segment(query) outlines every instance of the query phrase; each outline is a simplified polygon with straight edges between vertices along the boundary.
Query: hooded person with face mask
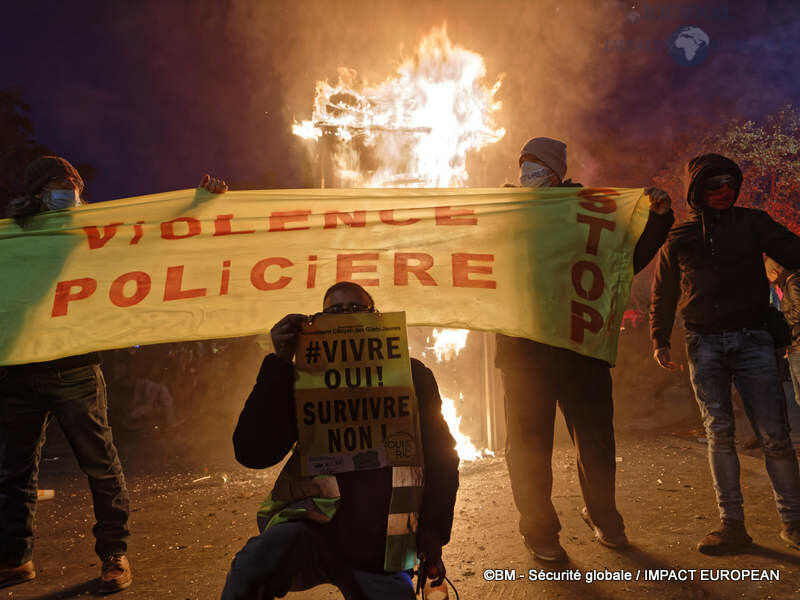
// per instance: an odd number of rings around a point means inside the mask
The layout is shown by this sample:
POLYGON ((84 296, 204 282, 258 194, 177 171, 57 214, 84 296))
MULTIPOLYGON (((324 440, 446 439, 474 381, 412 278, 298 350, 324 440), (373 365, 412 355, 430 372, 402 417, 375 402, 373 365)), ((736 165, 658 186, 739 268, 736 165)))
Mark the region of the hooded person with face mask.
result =
POLYGON ((770 292, 763 261, 763 253, 790 269, 800 268, 800 238, 777 223, 764 211, 735 206, 744 176, 734 161, 717 154, 706 154, 690 160, 688 169, 691 180, 687 196, 692 215, 672 230, 659 255, 652 291, 650 318, 655 360, 665 369, 675 370, 670 354, 670 338, 677 306, 683 316, 691 379, 706 430, 710 464, 722 526, 704 537, 698 545, 698 551, 708 554, 731 554, 748 547, 752 541, 744 526, 743 502, 739 479, 739 464, 734 439, 735 427, 731 395, 731 381, 736 386, 762 448, 783 526, 779 536, 793 548, 800 550, 800 472, 789 434, 783 389, 775 354, 775 344, 768 327, 770 292))
MULTIPOLYGON (((597 540, 608 548, 621 549, 628 545, 623 522, 615 503, 615 445, 613 425, 613 404, 610 365, 602 360, 527 339, 497 334, 496 366, 501 369, 504 383, 507 431, 506 456, 515 502, 520 514, 519 530, 535 559, 551 563, 566 560, 566 552, 559 542, 560 523, 551 499, 552 481, 551 462, 556 406, 560 407, 577 450, 581 489, 586 505, 582 511, 583 518, 592 529, 597 540)), ((549 138, 537 137, 526 143, 519 158, 521 184, 526 187, 583 187, 565 178, 567 168, 566 143, 549 138)), ((650 198, 650 213, 646 226, 635 247, 632 266, 636 273, 648 264, 663 243, 674 221, 669 196, 663 191, 651 188, 644 191, 650 198)))

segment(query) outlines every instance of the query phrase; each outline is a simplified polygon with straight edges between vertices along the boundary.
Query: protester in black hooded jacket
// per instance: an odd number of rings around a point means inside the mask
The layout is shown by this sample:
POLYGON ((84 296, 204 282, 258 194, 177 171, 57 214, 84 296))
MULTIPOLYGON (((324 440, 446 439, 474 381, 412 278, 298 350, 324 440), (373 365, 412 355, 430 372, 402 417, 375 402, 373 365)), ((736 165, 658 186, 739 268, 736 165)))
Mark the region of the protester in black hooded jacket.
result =
POLYGON ((663 368, 676 369, 670 358, 669 340, 677 305, 685 321, 687 350, 692 381, 706 429, 710 464, 723 527, 707 535, 697 547, 706 554, 735 553, 753 542, 745 530, 731 395, 731 380, 736 386, 762 447, 783 525, 780 538, 800 550, 800 472, 789 434, 782 383, 777 368, 773 339, 768 330, 769 290, 762 252, 790 268, 800 267, 800 239, 770 218, 764 211, 733 206, 744 178, 735 162, 717 154, 706 154, 689 161, 688 169, 692 179, 687 198, 692 211, 691 218, 675 227, 661 250, 652 290, 651 333, 654 343, 654 358, 663 368))
POLYGON ((800 264, 800 238, 774 221, 765 211, 734 206, 720 211, 703 205, 699 194, 703 180, 726 172, 726 168, 734 173, 736 192, 741 185, 742 175, 735 163, 715 154, 699 157, 690 163, 692 179, 687 198, 692 211, 690 218, 674 227, 661 251, 654 279, 651 318, 654 348, 668 348, 677 304, 688 330, 700 333, 764 327, 769 303, 769 286, 764 269, 762 252, 788 267, 800 264))

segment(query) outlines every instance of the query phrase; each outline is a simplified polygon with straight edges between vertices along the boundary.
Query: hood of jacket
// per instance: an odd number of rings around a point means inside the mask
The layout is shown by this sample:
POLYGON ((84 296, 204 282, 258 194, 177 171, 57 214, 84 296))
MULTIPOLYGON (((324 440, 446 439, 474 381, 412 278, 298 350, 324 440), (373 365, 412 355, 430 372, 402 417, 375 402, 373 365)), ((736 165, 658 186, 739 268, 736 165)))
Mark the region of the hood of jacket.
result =
POLYGON ((702 198, 703 184, 708 178, 720 175, 732 175, 735 179, 736 199, 738 196, 743 178, 741 170, 733 160, 718 154, 711 153, 698 156, 690 160, 687 167, 691 180, 687 195, 687 201, 693 213, 699 213, 707 209, 702 198))

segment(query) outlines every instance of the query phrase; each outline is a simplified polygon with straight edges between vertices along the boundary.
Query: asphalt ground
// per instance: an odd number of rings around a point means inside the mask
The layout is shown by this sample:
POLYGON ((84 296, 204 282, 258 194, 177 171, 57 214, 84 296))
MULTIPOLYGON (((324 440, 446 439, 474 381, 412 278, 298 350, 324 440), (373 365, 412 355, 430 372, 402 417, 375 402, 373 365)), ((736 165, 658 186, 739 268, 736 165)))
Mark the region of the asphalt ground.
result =
MULTIPOLYGON (((695 418, 691 423, 655 430, 619 429, 617 434, 618 502, 633 548, 619 553, 598 544, 579 515, 582 504, 573 450, 566 436, 558 435, 553 457, 554 485, 553 498, 563 526, 561 539, 571 562, 547 574, 525 548, 517 529, 517 517, 503 456, 462 464, 452 540, 443 553, 448 573, 462 598, 517 599, 589 598, 730 599, 787 599, 800 597, 800 551, 789 549, 778 537, 780 525, 760 450, 741 451, 742 481, 748 530, 756 543, 748 553, 729 557, 708 557, 695 551, 696 543, 718 523, 705 446, 695 418), (708 578, 739 578, 747 571, 760 577, 776 570, 778 580, 713 581, 708 578), (540 581, 541 577, 566 577, 561 571, 580 572, 581 581, 540 581), (586 577, 598 573, 618 580, 587 582, 586 577)), ((255 512, 279 472, 279 466, 257 472, 237 465, 223 442, 229 440, 227 424, 221 424, 219 440, 186 440, 177 451, 174 434, 166 431, 126 437, 119 444, 132 499, 130 556, 134 577, 133 586, 114 597, 133 599, 218 599, 232 555, 256 532, 255 512), (213 453, 204 445, 219 443, 213 453)), ((48 599, 93 596, 101 564, 93 552, 91 495, 71 453, 54 438, 42 463, 40 488, 55 489, 55 499, 39 503, 34 558, 38 577, 32 582, 0 590, 0 599, 48 599)), ((311 591, 291 594, 287 598, 341 598, 333 586, 321 586, 311 591)))

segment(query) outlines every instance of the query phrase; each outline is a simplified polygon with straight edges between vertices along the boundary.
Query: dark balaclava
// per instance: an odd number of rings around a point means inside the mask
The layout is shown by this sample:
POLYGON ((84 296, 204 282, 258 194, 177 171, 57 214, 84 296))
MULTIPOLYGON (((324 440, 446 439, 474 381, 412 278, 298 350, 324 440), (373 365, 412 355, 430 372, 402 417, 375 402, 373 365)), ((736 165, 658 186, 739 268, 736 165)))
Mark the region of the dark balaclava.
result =
POLYGON ((698 156, 689 161, 688 170, 691 180, 687 196, 688 204, 696 211, 715 210, 719 211, 728 209, 735 203, 740 190, 743 178, 741 170, 734 161, 721 155, 712 153, 698 156), (724 185, 716 190, 706 189, 705 184, 709 178, 721 175, 731 175, 734 179, 732 186, 724 185))

